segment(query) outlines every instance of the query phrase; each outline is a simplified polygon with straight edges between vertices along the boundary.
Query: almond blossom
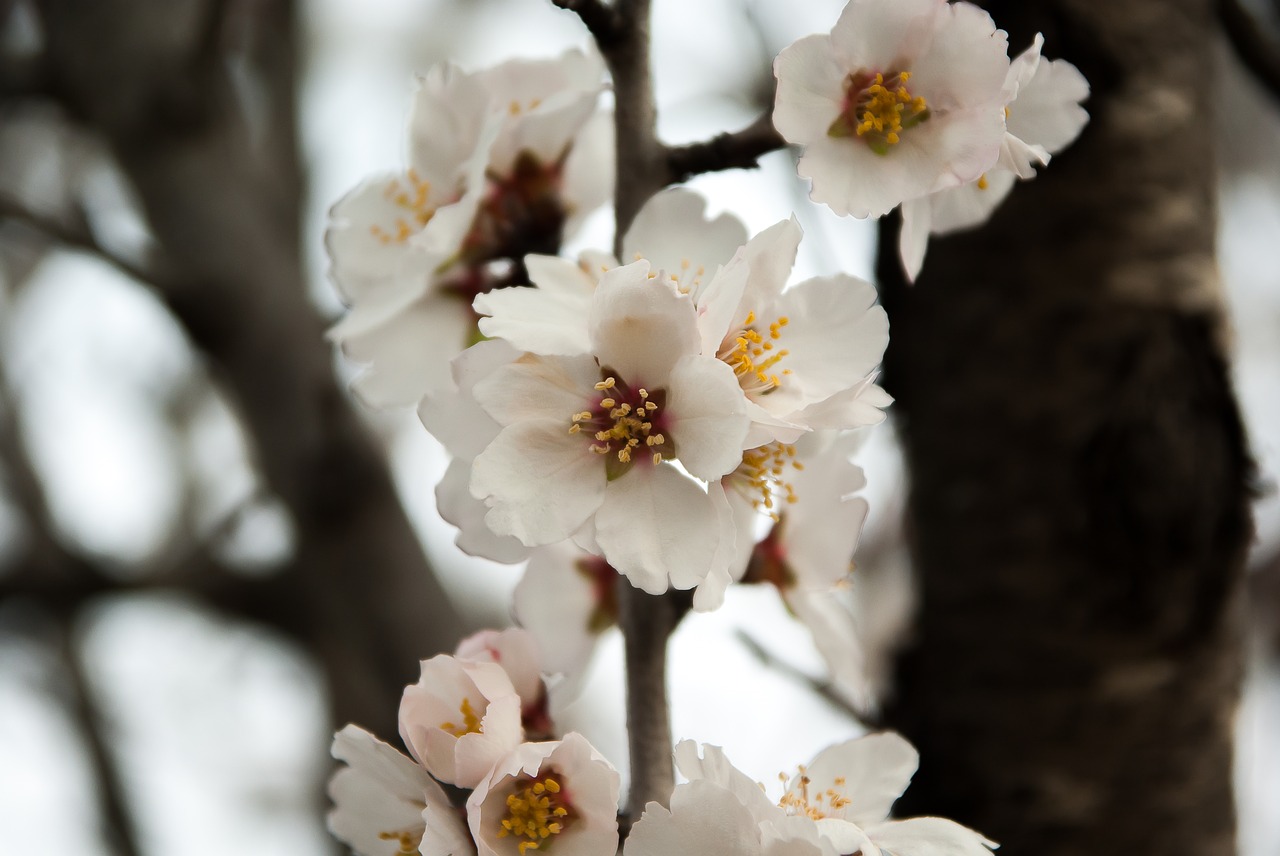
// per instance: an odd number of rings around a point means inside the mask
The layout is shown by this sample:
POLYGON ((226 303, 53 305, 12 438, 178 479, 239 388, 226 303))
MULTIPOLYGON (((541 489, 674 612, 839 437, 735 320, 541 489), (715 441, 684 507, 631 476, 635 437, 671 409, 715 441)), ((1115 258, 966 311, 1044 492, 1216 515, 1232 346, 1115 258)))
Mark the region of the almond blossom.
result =
POLYGON ((528 856, 529 851, 551 851, 560 856, 613 856, 618 846, 617 816, 620 778, 615 768, 580 735, 572 732, 559 742, 525 743, 500 761, 480 783, 466 802, 467 821, 480 856, 528 856))
POLYGON ((475 339, 475 318, 469 306, 476 294, 524 280, 519 261, 527 252, 555 252, 563 232, 575 229, 581 218, 608 199, 612 190, 611 129, 606 116, 594 117, 604 69, 598 55, 573 50, 555 59, 513 61, 470 74, 448 64, 437 66, 419 81, 409 125, 409 165, 404 173, 378 176, 363 183, 334 206, 327 238, 332 278, 352 308, 330 334, 351 358, 369 366, 352 384, 357 394, 371 406, 407 404, 447 381, 447 361, 475 339))
POLYGON ((919 763, 914 748, 895 733, 872 734, 830 747, 788 779, 785 792, 775 804, 762 787, 732 765, 718 747, 683 741, 675 749, 677 767, 690 782, 676 786, 669 811, 651 802, 628 838, 625 856, 676 856, 709 852, 861 854, 865 856, 987 856, 995 844, 974 831, 944 818, 926 817, 887 821, 889 809, 904 790, 919 763), (741 851, 727 850, 726 839, 741 851))
POLYGON ((787 141, 805 147, 797 170, 812 181, 811 197, 841 215, 882 216, 901 202, 976 180, 997 161, 1004 132, 1002 90, 1009 64, 1006 35, 997 29, 988 14, 970 3, 941 0, 850 0, 830 33, 805 37, 781 51, 773 66, 778 82, 773 124, 787 141))
POLYGON ((554 728, 549 715, 547 691, 542 677, 543 667, 538 642, 533 634, 522 628, 516 627, 503 630, 483 630, 461 641, 455 652, 455 657, 464 661, 493 663, 501 667, 508 677, 521 701, 521 715, 526 738, 534 739, 553 736, 554 728))
POLYGON ((329 793, 335 806, 328 816, 328 825, 333 834, 362 856, 403 856, 420 852, 434 856, 473 856, 475 849, 462 817, 454 810, 441 787, 421 766, 367 732, 349 724, 334 736, 332 756, 348 765, 335 773, 329 784, 329 793))
POLYGON ((604 558, 639 587, 651 593, 697 586, 734 538, 712 492, 705 487, 738 465, 749 422, 745 398, 729 366, 700 352, 695 309, 689 297, 656 281, 647 262, 641 261, 603 273, 593 296, 588 323, 590 352, 573 356, 546 356, 528 352, 474 385, 473 398, 502 429, 473 460, 470 492, 489 506, 484 522, 497 534, 513 536, 530 546, 555 543, 571 536, 604 558))
POLYGON ((400 736, 417 761, 432 775, 441 781, 467 788, 475 786, 499 760, 520 744, 524 737, 521 715, 521 701, 503 667, 491 662, 473 662, 443 654, 422 662, 420 681, 405 688, 399 711, 400 736))
POLYGON ((1040 55, 1044 37, 1037 33, 1032 46, 1013 60, 1004 87, 1008 102, 1005 111, 1007 129, 998 163, 975 181, 903 203, 899 249, 907 278, 914 281, 922 266, 929 234, 948 234, 984 223, 1009 193, 1018 179, 1029 179, 1057 153, 1074 141, 1088 121, 1088 113, 1079 105, 1089 94, 1089 84, 1075 67, 1065 60, 1046 60, 1040 55))

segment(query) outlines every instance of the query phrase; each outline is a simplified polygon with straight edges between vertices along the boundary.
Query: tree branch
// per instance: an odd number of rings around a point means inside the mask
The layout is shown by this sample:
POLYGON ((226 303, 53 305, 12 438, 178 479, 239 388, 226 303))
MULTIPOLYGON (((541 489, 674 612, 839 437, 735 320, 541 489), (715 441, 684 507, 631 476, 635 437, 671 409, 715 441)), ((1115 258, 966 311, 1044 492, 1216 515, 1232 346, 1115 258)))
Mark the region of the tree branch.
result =
POLYGON ((618 11, 597 0, 551 0, 555 6, 576 13, 592 35, 602 51, 616 42, 619 38, 622 28, 618 11))
POLYGON ((704 142, 666 148, 667 183, 679 183, 699 174, 729 169, 745 169, 758 167, 758 159, 768 153, 786 147, 787 143, 773 127, 771 111, 762 115, 749 126, 739 131, 722 133, 704 142))
POLYGON ((1254 16, 1237 0, 1217 0, 1217 16, 1236 56, 1242 64, 1272 97, 1280 100, 1280 47, 1265 35, 1254 16))

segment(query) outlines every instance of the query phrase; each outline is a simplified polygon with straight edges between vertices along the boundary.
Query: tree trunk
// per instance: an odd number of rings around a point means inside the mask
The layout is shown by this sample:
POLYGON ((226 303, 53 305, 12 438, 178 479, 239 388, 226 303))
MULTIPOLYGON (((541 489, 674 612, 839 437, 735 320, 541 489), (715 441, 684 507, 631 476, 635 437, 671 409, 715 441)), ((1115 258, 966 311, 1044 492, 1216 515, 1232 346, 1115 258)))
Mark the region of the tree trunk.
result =
POLYGON ((885 365, 912 480, 908 522, 922 590, 917 635, 901 659, 898 692, 886 716, 922 750, 922 768, 901 806, 904 812, 949 815, 1002 842, 1001 854, 1044 856, 1189 853, 1226 856, 1235 849, 1231 732, 1240 679, 1239 593, 1250 522, 1251 466, 1224 356, 1224 320, 1214 255, 1212 0, 1043 0, 1003 0, 986 4, 1018 52, 1043 30, 1047 55, 1076 63, 1092 83, 1091 125, 1036 181, 1020 186, 981 231, 934 241, 918 285, 903 287, 892 228, 883 231, 879 270, 894 333, 885 365))

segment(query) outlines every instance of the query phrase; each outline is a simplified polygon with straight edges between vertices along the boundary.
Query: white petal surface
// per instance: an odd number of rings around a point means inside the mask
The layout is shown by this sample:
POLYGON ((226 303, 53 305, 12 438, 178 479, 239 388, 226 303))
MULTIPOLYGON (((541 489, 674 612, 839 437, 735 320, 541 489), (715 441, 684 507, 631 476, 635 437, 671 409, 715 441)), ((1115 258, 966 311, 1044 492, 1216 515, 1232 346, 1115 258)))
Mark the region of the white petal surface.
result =
POLYGON ((483 293, 476 297, 473 306, 477 313, 488 316, 479 319, 479 329, 487 337, 504 339, 519 350, 545 355, 575 355, 588 353, 590 349, 586 318, 591 306, 592 294, 563 291, 552 291, 530 287, 513 287, 483 293))
MULTIPOLYGON (((832 788, 850 799, 850 805, 829 814, 859 825, 870 832, 870 824, 877 823, 887 817, 892 804, 905 790, 918 765, 918 754, 912 745, 895 733, 886 732, 865 736, 830 747, 820 752, 806 768, 811 791, 823 792, 832 788), (844 778, 844 784, 836 785, 836 778, 844 778)), ((884 849, 895 851, 872 832, 872 838, 884 849)), ((796 793, 799 788, 798 779, 793 779, 790 787, 796 793)))
POLYGON ((471 460, 455 458, 450 464, 435 491, 438 511, 444 520, 459 529, 454 544, 466 554, 506 564, 514 564, 528 559, 530 549, 513 536, 496 534, 490 530, 485 520, 488 510, 483 501, 472 496, 470 490, 472 471, 471 460))
POLYGON ((581 562, 604 561, 584 553, 568 541, 536 549, 531 556, 527 569, 515 589, 513 597, 513 612, 518 621, 538 638, 544 654, 544 666, 547 672, 575 677, 585 670, 593 655, 600 635, 596 628, 606 619, 598 613, 602 605, 598 603, 595 581, 577 566, 581 562))
POLYGON ((741 448, 750 423, 747 413, 747 401, 732 370, 726 363, 710 357, 689 356, 680 360, 671 372, 666 409, 670 434, 676 445, 676 457, 690 473, 701 479, 712 481, 735 469, 741 461, 741 448))
POLYGON ((1003 104, 1004 85, 1010 68, 1007 35, 997 28, 987 12, 969 3, 943 4, 939 10, 934 37, 927 52, 916 57, 911 64, 910 90, 926 97, 932 111, 949 111, 990 106, 998 110, 1003 104))
POLYGON ((605 558, 637 587, 651 594, 661 594, 670 586, 688 590, 701 582, 712 569, 717 550, 718 531, 717 514, 713 501, 697 483, 666 463, 655 466, 640 462, 624 475, 609 483, 596 518, 596 536, 605 558))
POLYGON ((591 454, 581 436, 569 435, 564 421, 533 420, 506 427, 474 462, 471 489, 473 496, 486 500, 490 507, 485 522, 495 533, 514 536, 529 547, 551 543, 568 538, 599 508, 605 497, 605 468, 600 456, 591 454))
POLYGON ((679 273, 687 264, 692 271, 701 266, 709 276, 720 265, 725 264, 747 240, 747 229, 733 214, 723 213, 711 219, 706 214, 706 200, 698 194, 682 188, 662 190, 649 199, 637 214, 623 241, 622 262, 628 263, 637 258, 648 259, 654 272, 679 273))
POLYGON ((634 387, 659 388, 666 385, 667 379, 676 362, 686 354, 698 354, 700 345, 695 309, 691 299, 649 278, 649 265, 642 261, 611 270, 601 276, 589 318, 592 347, 601 366, 619 372, 619 378, 634 387))
POLYGON ((844 67, 837 58, 830 35, 820 34, 802 38, 782 50, 774 61, 774 72, 777 82, 773 120, 775 128, 788 142, 806 145, 825 136, 842 109, 844 99, 843 82, 847 74, 856 69, 844 67))
POLYGON ((834 26, 831 37, 836 52, 847 71, 865 70, 886 72, 903 70, 892 65, 904 59, 909 62, 930 47, 935 21, 946 6, 945 0, 852 0, 845 8, 834 26))
MULTIPOLYGON (((566 436, 574 414, 591 406, 595 383, 600 379, 600 373, 594 359, 589 356, 542 356, 534 354, 525 354, 512 362, 495 370, 475 384, 473 395, 481 407, 501 425, 512 425, 529 419, 557 421, 566 436)), ((588 443, 579 444, 584 450, 588 443)))
POLYGON ((996 844, 975 831, 947 819, 935 817, 922 817, 886 823, 866 830, 879 847, 898 856, 988 856, 996 844))
POLYGON ((761 853, 760 832, 752 815, 730 791, 704 780, 680 785, 672 793, 670 811, 654 801, 648 804, 642 816, 632 829, 626 843, 625 856, 756 856, 761 853))
POLYGON ((766 819, 783 813, 765 794, 761 786, 731 764, 721 747, 708 744, 700 745, 691 740, 682 740, 676 746, 674 752, 676 766, 680 773, 692 781, 704 780, 731 792, 740 803, 748 808, 754 818, 766 819))

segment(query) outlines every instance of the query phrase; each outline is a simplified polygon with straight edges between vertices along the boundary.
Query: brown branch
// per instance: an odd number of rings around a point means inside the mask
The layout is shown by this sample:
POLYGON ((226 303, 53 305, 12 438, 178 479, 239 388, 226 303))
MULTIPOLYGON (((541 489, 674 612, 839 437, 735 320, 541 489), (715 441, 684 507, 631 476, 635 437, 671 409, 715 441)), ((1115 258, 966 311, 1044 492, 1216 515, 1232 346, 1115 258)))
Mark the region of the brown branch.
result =
POLYGON ((1217 0, 1217 16, 1236 56, 1257 81, 1273 98, 1280 99, 1280 46, 1264 34, 1258 22, 1239 0, 1217 0))
POLYGON ((736 634, 737 638, 760 663, 764 667, 773 670, 805 687, 828 703, 833 708, 859 722, 867 723, 868 718, 866 713, 861 713, 842 697, 831 682, 821 680, 808 674, 791 664, 780 659, 767 649, 757 640, 744 631, 739 630, 736 634))
POLYGON ((623 29, 619 14, 617 10, 597 0, 552 0, 554 6, 576 13, 602 50, 614 44, 619 38, 623 29))
POLYGON ((772 114, 768 112, 762 115, 749 126, 739 131, 722 133, 706 141, 687 145, 666 148, 667 183, 679 183, 699 174, 730 169, 746 169, 759 167, 758 159, 766 154, 786 147, 787 143, 773 127, 772 114))
POLYGON ((91 686, 82 664, 70 620, 64 620, 58 625, 56 649, 66 671, 68 692, 66 706, 85 744, 87 757, 97 787, 101 812, 102 836, 108 852, 116 856, 141 856, 143 851, 139 843, 129 803, 127 788, 121 776, 117 759, 113 757, 106 732, 109 727, 93 703, 91 686))

